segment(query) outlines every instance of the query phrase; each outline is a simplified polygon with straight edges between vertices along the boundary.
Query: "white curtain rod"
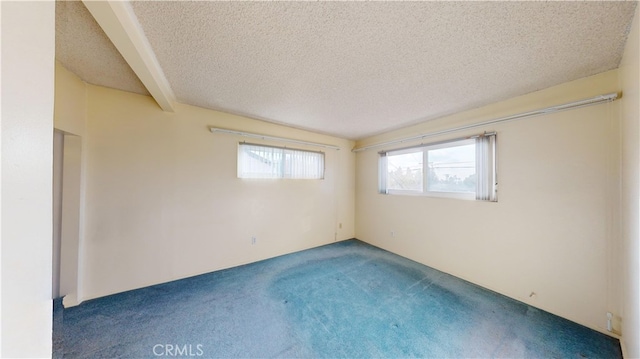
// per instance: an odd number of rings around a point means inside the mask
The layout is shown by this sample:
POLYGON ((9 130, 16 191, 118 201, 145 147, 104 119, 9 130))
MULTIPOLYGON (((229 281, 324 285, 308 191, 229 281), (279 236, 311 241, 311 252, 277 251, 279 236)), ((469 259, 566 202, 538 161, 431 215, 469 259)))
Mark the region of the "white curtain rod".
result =
POLYGON ((616 100, 619 96, 618 93, 610 93, 590 98, 532 111, 512 115, 495 119, 477 123, 458 127, 409 137, 385 142, 352 149, 352 152, 359 152, 375 148, 406 142, 412 141, 435 136, 464 130, 494 124, 504 122, 517 120, 538 115, 551 113, 571 109, 579 108, 616 100))
POLYGON ((281 142, 286 142, 299 144, 318 147, 327 148, 336 150, 340 150, 340 147, 332 145, 305 141, 279 137, 265 135, 252 133, 233 130, 219 128, 213 127, 208 127, 212 133, 222 133, 242 136, 262 139, 269 140, 273 140, 281 142))

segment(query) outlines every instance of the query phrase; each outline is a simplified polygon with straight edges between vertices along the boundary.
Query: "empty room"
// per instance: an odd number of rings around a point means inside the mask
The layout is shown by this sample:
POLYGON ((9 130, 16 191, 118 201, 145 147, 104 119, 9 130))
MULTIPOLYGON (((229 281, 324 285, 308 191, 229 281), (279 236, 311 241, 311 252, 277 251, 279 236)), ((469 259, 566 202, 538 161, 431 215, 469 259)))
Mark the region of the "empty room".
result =
POLYGON ((1 357, 107 358, 201 357, 206 358, 492 358, 640 358, 640 234, 640 34, 637 2, 378 2, 4 1, 0 3, 2 32, 1 185, 1 357))

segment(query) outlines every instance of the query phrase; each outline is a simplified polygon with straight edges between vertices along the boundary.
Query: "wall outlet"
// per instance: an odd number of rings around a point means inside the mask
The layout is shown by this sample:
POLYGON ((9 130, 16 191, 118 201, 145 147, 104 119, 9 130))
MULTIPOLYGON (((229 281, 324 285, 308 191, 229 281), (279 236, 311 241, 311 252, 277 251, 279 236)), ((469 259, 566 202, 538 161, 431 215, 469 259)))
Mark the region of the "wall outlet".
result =
POLYGON ((251 237, 251 244, 254 245, 255 245, 257 241, 256 237, 251 237))
POLYGON ((339 224, 338 228, 341 229, 342 229, 342 223, 339 223, 339 224))
POLYGON ((391 230, 393 231, 390 231, 390 235, 391 237, 395 237, 395 231, 391 230))

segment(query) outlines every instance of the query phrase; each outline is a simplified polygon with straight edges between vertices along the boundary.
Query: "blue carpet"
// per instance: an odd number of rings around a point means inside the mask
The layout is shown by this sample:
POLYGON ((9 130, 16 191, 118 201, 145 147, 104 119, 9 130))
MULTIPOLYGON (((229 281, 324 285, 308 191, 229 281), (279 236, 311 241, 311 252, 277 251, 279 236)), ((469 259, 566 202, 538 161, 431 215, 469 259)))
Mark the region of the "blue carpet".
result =
POLYGON ((64 346, 63 339, 63 331, 62 327, 63 323, 63 310, 62 298, 58 298, 53 300, 53 333, 52 338, 53 348, 52 359, 59 359, 63 358, 63 350, 64 346))
POLYGON ((147 358, 170 357, 238 358, 386 358, 419 357, 429 358, 498 357, 521 358, 622 358, 618 340, 459 279, 356 240, 350 240, 234 268, 92 300, 64 311, 61 340, 53 351, 63 352, 65 358, 147 358))

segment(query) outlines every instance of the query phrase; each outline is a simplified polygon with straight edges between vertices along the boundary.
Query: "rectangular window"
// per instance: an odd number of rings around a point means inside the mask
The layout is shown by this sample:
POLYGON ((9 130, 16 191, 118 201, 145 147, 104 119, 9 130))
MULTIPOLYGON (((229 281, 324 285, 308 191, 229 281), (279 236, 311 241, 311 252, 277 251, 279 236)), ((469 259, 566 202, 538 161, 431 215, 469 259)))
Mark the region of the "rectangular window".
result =
POLYGON ((324 179, 324 152, 319 152, 302 150, 244 143, 240 143, 238 151, 238 178, 261 178, 265 179, 272 178, 301 179, 324 179))
POLYGON ((497 197, 497 188, 495 164, 495 133, 470 138, 383 152, 380 153, 380 192, 387 194, 417 194, 457 198, 496 201, 497 197))
POLYGON ((387 190, 400 191, 422 191, 423 185, 423 168, 424 158, 422 150, 410 149, 412 150, 394 152, 387 155, 387 190))

